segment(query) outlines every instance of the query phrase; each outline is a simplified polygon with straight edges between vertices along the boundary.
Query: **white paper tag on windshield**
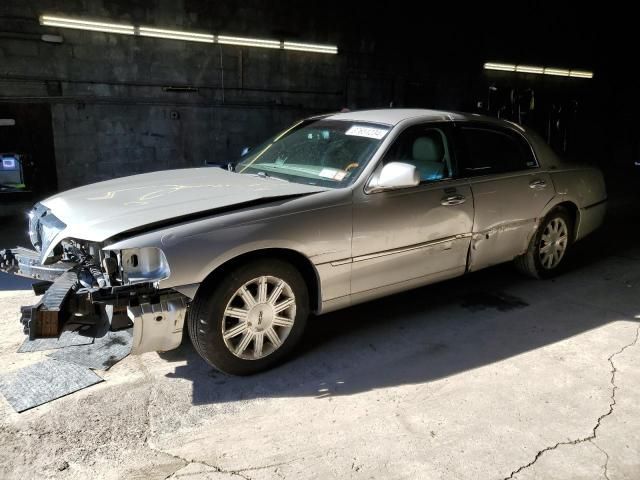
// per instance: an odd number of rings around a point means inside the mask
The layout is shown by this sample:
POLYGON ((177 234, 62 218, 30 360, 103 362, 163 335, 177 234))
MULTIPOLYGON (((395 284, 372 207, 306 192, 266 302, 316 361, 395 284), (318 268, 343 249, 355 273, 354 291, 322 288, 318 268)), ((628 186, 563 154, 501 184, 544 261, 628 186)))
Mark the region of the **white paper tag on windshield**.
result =
POLYGON ((364 137, 368 138, 379 139, 383 138, 388 131, 388 129, 363 126, 354 125, 348 129, 345 133, 347 135, 364 137))
POLYGON ((320 171, 319 176, 321 177, 333 179, 338 171, 338 170, 330 168, 324 168, 320 171))
POLYGON ((338 181, 342 181, 345 177, 347 173, 343 170, 341 170, 330 168, 323 168, 318 175, 322 177, 338 181))

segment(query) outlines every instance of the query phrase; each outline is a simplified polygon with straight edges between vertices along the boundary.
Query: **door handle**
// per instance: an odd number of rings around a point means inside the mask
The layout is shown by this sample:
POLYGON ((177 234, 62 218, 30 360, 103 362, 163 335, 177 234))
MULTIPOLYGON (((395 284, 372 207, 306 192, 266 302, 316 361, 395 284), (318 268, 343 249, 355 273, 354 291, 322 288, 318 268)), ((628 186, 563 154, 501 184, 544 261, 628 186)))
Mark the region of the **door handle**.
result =
POLYGON ((466 197, 462 195, 458 194, 453 194, 455 195, 450 195, 446 196, 441 199, 441 205, 446 206, 458 205, 463 203, 466 201, 466 197))
POLYGON ((546 188, 547 184, 546 181, 542 180, 534 180, 529 183, 529 187, 533 189, 542 189, 546 188))

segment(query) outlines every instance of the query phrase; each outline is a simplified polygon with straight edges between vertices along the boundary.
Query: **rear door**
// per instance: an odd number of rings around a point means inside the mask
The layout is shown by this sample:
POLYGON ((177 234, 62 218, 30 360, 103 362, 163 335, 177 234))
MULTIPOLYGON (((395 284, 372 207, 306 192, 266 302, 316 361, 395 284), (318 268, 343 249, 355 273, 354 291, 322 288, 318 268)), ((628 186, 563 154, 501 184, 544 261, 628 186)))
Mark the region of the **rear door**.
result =
POLYGON ((460 168, 459 174, 468 181, 473 194, 474 204, 474 226, 469 261, 469 270, 475 270, 512 259, 524 252, 537 224, 537 219, 554 195, 554 188, 549 174, 541 168, 530 145, 523 135, 514 130, 482 124, 461 124, 456 129, 456 150, 460 168))

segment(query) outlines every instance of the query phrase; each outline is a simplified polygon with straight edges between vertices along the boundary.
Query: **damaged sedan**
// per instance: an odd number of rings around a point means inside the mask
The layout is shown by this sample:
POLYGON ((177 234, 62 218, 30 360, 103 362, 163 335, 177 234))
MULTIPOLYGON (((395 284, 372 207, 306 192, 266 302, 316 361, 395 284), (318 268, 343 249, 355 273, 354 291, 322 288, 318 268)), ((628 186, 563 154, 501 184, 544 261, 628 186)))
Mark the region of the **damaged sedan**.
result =
POLYGON ((272 367, 289 354, 302 336, 309 314, 317 315, 513 260, 524 273, 543 279, 561 271, 571 246, 601 225, 605 214, 606 192, 602 175, 596 168, 565 163, 535 134, 512 123, 474 115, 426 110, 393 109, 341 113, 310 118, 296 124, 251 151, 228 169, 198 168, 156 172, 107 181, 64 192, 38 203, 29 214, 29 229, 33 250, 20 247, 4 250, 0 259, 1 270, 36 279, 33 290, 42 297, 36 305, 22 307, 22 322, 28 337, 57 336, 70 317, 106 318, 114 329, 133 322, 133 353, 170 350, 179 347, 186 327, 196 351, 211 365, 230 374, 246 375, 272 367))

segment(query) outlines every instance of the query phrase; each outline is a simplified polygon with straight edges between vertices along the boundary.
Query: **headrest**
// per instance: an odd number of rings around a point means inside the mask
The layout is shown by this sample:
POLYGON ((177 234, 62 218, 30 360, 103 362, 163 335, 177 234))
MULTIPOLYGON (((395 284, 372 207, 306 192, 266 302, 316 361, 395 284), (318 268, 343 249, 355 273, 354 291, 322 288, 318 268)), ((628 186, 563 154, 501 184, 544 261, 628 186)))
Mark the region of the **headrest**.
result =
POLYGON ((435 138, 432 136, 423 136, 418 138, 413 142, 412 156, 414 160, 422 162, 441 162, 443 158, 444 154, 442 142, 440 138, 435 138))

